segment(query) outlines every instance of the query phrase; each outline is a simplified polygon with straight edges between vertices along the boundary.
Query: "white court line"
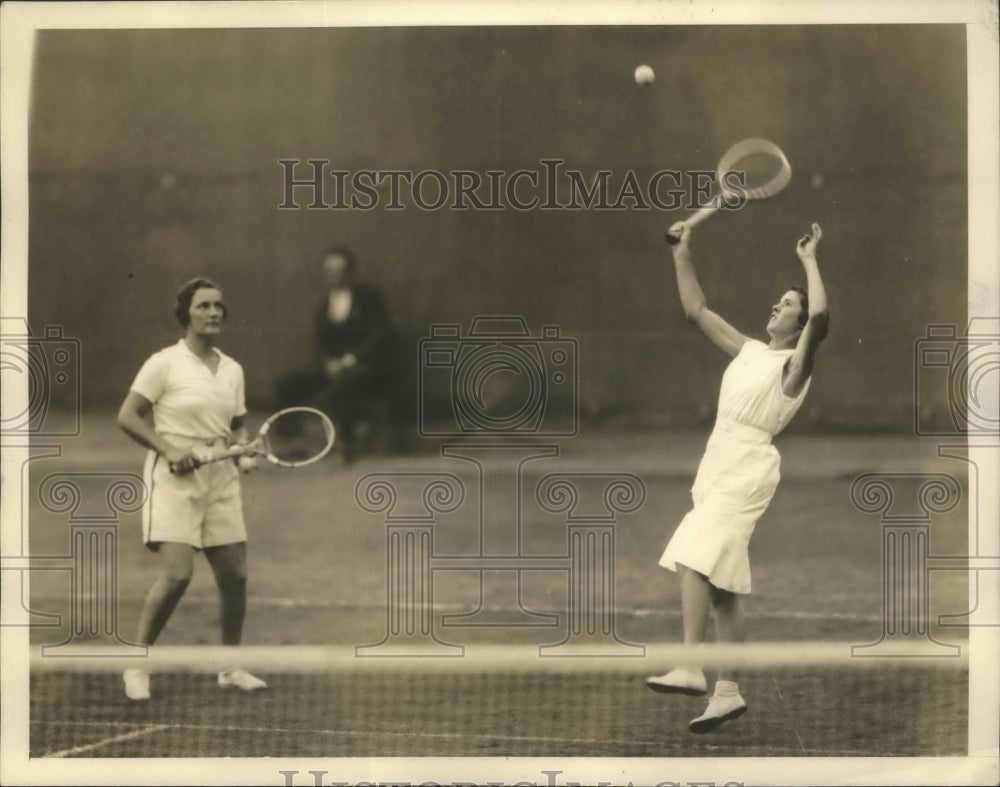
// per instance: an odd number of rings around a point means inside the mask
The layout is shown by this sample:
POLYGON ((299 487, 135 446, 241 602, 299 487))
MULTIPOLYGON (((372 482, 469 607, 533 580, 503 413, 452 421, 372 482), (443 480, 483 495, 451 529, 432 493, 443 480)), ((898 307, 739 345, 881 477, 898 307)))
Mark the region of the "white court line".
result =
MULTIPOLYGON (((251 597, 247 598, 249 604, 261 607, 290 608, 309 608, 342 610, 349 609, 362 611, 385 612, 385 603, 365 606, 329 601, 288 597, 251 597)), ((883 619, 882 615, 872 614, 829 612, 789 611, 764 611, 746 614, 748 618, 787 619, 792 620, 843 620, 880 623, 883 619)), ((643 618, 648 617, 681 618, 680 610, 661 608, 640 608, 619 608, 617 614, 627 617, 643 618)), ((443 612, 460 612, 469 608, 464 603, 435 603, 435 610, 443 612)), ((213 595, 187 594, 184 599, 198 603, 214 603, 217 597, 213 595)), ((119 601, 125 600, 142 601, 145 596, 119 596, 119 601)), ((61 601, 63 597, 47 596, 38 596, 39 601, 61 601)))
MULTIPOLYGON (((746 617, 750 619, 757 618, 801 620, 839 620, 878 623, 883 621, 883 615, 871 614, 828 612, 790 611, 784 611, 747 613, 746 617)), ((275 597, 251 598, 247 603, 264 607, 301 608, 314 607, 324 609, 345 609, 349 606, 353 609, 364 609, 355 605, 346 605, 334 602, 320 602, 302 599, 275 597)), ((630 609, 620 607, 615 614, 627 617, 644 618, 648 617, 681 618, 681 612, 675 609, 649 608, 639 608, 630 609)), ((467 610, 468 605, 456 603, 435 603, 435 610, 443 612, 467 610)), ((193 596, 189 598, 206 602, 214 602, 216 597, 207 595, 202 597, 193 596)), ((369 606, 372 611, 384 611, 384 604, 369 606)))
MULTIPOLYGON (((176 725, 158 724, 103 739, 93 743, 42 755, 46 758, 59 758, 81 753, 106 745, 120 741, 132 739, 176 725)), ((94 722, 100 724, 107 724, 104 722, 94 722)))
MULTIPOLYGON (((791 611, 761 612, 748 614, 747 617, 788 619, 813 619, 828 620, 833 619, 854 620, 866 622, 880 622, 884 618, 880 615, 828 612, 791 611)), ((257 598, 249 597, 248 603, 265 607, 304 608, 308 607, 342 609, 349 606, 353 609, 364 609, 355 605, 347 605, 339 603, 280 597, 263 597, 257 598)), ((680 610, 660 608, 640 608, 618 608, 617 614, 636 617, 650 617, 657 616, 673 618, 681 618, 680 610)), ((462 611, 468 608, 467 604, 439 602, 434 605, 435 610, 445 611, 462 611)), ((190 599, 214 602, 215 596, 191 596, 190 599)), ((384 605, 372 605, 368 608, 375 611, 384 611, 384 605)))
MULTIPOLYGON (((796 727, 792 724, 792 730, 798 742, 801 752, 808 755, 808 752, 796 727)), ((785 699, 781 691, 778 683, 776 677, 772 675, 772 679, 779 699, 783 703, 785 703, 785 699)))
MULTIPOLYGON (((637 745, 648 746, 662 745, 662 741, 569 738, 545 736, 526 736, 508 735, 413 731, 354 730, 332 729, 309 729, 200 724, 161 724, 106 739, 99 742, 47 755, 53 757, 76 753, 119 740, 127 739, 163 728, 263 734, 279 733, 336 736, 371 736, 401 738, 504 740, 523 742, 593 744, 637 745)), ((128 725, 126 722, 34 720, 34 723, 56 726, 117 725, 128 725)))
MULTIPOLYGON (((395 738, 419 738, 438 739, 530 742, 556 744, 613 745, 663 746, 664 740, 648 741, 634 740, 562 738, 545 736, 519 736, 487 734, 408 732, 397 732, 373 730, 297 729, 274 727, 247 727, 227 725, 161 724, 117 736, 86 746, 46 755, 47 758, 65 756, 119 740, 137 737, 145 733, 167 728, 179 730, 202 730, 266 734, 281 733, 301 735, 340 736, 371 736, 395 738)), ((875 756, 872 752, 838 749, 812 749, 767 745, 769 757, 781 752, 789 752, 832 756, 831 751, 838 756, 875 756)), ((125 726, 128 722, 49 721, 35 720, 34 723, 56 726, 118 725, 125 726)), ((706 748, 714 750, 725 751, 733 747, 708 744, 706 748)), ((880 753, 876 756, 899 756, 893 753, 880 753)))

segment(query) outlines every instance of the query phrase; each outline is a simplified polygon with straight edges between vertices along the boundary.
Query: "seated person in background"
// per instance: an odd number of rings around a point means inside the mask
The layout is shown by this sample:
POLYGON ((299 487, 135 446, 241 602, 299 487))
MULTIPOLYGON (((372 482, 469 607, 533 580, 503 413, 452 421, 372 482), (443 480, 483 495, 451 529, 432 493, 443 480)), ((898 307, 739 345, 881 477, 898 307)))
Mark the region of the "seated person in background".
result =
POLYGON ((397 372, 394 330, 379 289, 355 282, 356 260, 353 253, 345 247, 337 247, 326 252, 322 259, 328 287, 317 309, 314 327, 315 364, 313 368, 290 373, 279 379, 275 390, 278 408, 304 405, 317 407, 327 413, 336 424, 338 444, 343 448, 345 462, 350 463, 356 456, 356 428, 368 403, 388 399, 391 393, 392 375, 397 372))

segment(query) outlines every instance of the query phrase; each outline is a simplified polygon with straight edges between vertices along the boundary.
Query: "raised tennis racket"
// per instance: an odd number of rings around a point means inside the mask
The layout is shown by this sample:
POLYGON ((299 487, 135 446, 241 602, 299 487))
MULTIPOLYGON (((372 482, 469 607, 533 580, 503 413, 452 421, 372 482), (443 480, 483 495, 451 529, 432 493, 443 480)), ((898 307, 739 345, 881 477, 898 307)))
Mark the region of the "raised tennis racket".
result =
MULTIPOLYGON (((709 204, 699 209, 682 222, 690 229, 716 212, 724 205, 739 205, 745 200, 758 200, 776 195, 788 185, 792 175, 791 167, 785 155, 777 145, 763 138, 748 138, 740 141, 727 150, 718 163, 716 174, 717 192, 709 204), (728 173, 742 173, 744 183, 735 184, 728 173)), ((681 235, 668 232, 664 238, 671 245, 679 242, 681 235)))
MULTIPOLYGON (((335 429, 333 424, 323 412, 309 407, 294 407, 281 410, 271 415, 261 426, 255 439, 246 445, 235 445, 225 449, 207 452, 196 456, 200 465, 245 455, 260 455, 273 465, 289 468, 301 467, 317 462, 329 453, 335 442, 335 429)), ((170 472, 177 472, 172 463, 170 472)))

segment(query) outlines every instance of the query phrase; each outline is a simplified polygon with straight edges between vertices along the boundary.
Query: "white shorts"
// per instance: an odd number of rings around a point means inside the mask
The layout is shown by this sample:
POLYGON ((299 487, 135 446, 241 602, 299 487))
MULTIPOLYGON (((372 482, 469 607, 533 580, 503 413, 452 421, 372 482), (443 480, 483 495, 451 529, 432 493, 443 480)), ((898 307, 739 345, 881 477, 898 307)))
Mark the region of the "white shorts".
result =
MULTIPOLYGON (((247 541, 247 536, 243 517, 239 470, 231 460, 224 460, 204 465, 188 474, 172 475, 165 457, 150 450, 145 461, 144 478, 149 493, 142 514, 143 538, 148 548, 155 552, 162 541, 189 544, 197 549, 247 541)), ((181 447, 210 446, 211 442, 170 436, 168 441, 181 447)))

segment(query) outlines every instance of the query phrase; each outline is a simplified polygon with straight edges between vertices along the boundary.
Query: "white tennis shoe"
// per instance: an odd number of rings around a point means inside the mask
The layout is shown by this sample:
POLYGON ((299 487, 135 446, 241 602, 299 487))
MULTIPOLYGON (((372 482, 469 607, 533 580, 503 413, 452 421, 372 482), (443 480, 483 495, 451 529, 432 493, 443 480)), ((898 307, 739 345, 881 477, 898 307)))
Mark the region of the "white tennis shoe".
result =
POLYGON ((218 675, 218 685, 222 688, 236 688, 246 691, 253 691, 267 688, 267 683, 261 679, 242 669, 236 668, 222 671, 218 675))
POLYGON ((140 701, 149 700, 151 696, 149 687, 150 683, 150 677, 148 671, 132 668, 124 670, 123 675, 124 688, 127 698, 134 701, 140 701))
POLYGON ((700 696, 707 693, 707 684, 705 676, 702 670, 697 668, 677 667, 663 675, 648 678, 646 683, 649 688, 660 693, 677 693, 692 696, 700 696))
POLYGON ((711 698, 705 711, 702 715, 689 723, 689 729, 692 733, 699 734, 709 733, 725 722, 737 718, 747 710, 747 704, 739 693, 733 695, 721 696, 716 695, 711 698))

